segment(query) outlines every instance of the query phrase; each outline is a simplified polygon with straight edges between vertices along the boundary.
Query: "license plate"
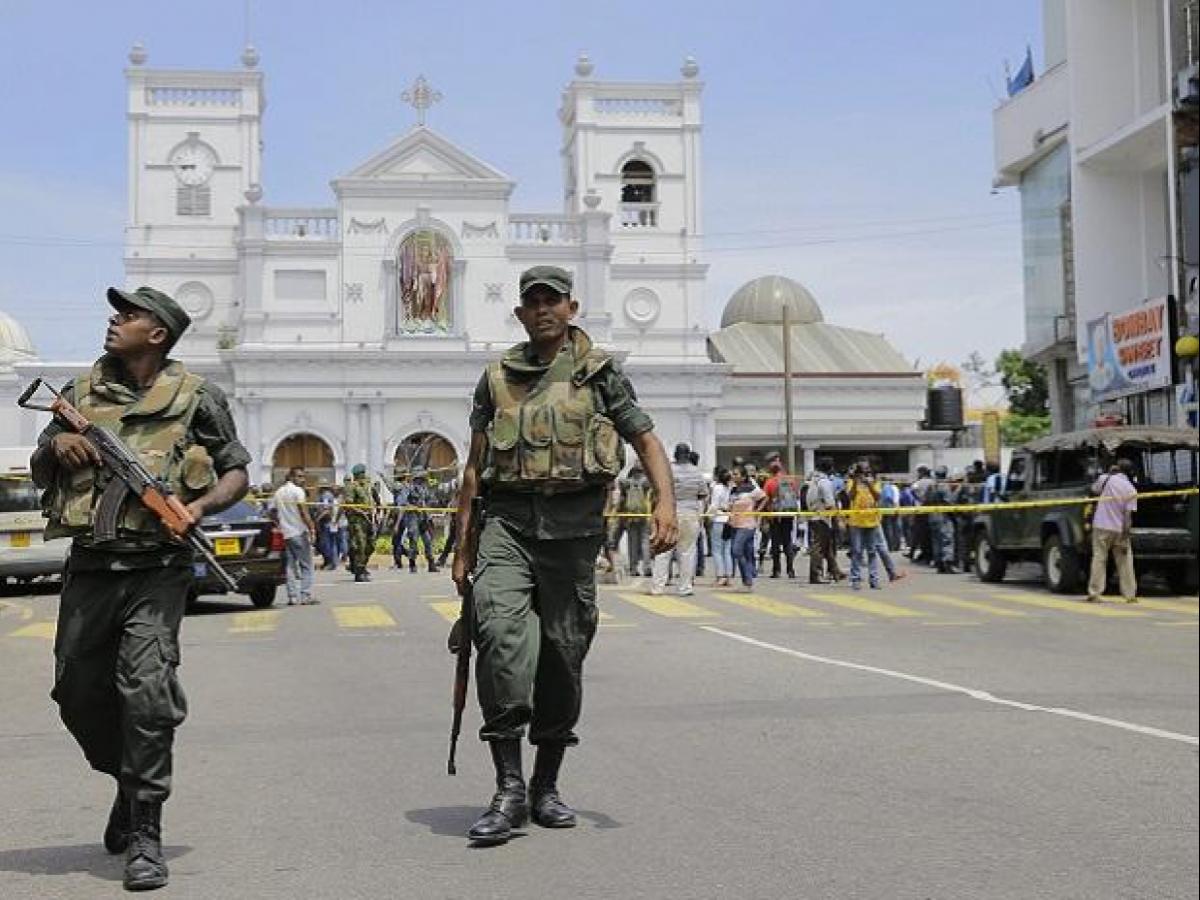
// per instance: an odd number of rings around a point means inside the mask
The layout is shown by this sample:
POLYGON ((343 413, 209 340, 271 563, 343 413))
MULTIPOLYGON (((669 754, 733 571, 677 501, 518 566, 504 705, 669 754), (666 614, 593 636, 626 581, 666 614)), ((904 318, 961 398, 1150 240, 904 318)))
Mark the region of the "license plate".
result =
POLYGON ((9 541, 9 546, 15 548, 27 548, 31 546, 31 534, 28 532, 13 532, 8 535, 9 541))
POLYGON ((238 538, 230 537, 217 537, 214 541, 214 548, 216 556, 235 556, 241 553, 241 546, 238 538))

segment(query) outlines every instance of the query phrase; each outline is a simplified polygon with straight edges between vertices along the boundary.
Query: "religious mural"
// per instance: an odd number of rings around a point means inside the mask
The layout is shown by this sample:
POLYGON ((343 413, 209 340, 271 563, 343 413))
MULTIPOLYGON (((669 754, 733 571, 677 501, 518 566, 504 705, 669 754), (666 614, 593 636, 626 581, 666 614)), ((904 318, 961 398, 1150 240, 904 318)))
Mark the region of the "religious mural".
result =
POLYGON ((451 325, 451 281, 453 266, 453 251, 446 238, 432 230, 418 230, 406 237, 399 247, 397 262, 398 292, 399 297, 397 330, 401 333, 448 333, 451 325))

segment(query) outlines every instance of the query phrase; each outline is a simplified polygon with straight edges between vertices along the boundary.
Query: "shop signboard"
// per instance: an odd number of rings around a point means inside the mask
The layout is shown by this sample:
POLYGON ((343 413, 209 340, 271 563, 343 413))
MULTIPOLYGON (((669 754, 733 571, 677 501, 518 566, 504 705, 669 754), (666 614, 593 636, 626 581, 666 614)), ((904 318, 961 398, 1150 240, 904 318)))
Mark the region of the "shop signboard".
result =
POLYGON ((1087 356, 1088 376, 1093 402, 1101 402, 1172 385, 1171 328, 1169 298, 1164 297, 1148 301, 1135 309, 1120 313, 1111 313, 1087 323, 1088 352, 1087 356))

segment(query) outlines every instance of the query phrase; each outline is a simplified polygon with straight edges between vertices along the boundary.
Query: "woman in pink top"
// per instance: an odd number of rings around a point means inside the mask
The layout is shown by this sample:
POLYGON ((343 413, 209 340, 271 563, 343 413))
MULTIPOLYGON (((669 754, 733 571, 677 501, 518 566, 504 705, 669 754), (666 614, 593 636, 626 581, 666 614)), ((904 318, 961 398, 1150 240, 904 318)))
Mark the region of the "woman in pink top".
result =
POLYGON ((733 530, 732 556, 745 588, 752 589, 756 573, 754 549, 754 539, 758 524, 757 519, 753 514, 763 508, 767 500, 767 495, 752 478, 748 477, 744 469, 739 467, 734 474, 735 485, 732 490, 729 506, 729 524, 733 530))

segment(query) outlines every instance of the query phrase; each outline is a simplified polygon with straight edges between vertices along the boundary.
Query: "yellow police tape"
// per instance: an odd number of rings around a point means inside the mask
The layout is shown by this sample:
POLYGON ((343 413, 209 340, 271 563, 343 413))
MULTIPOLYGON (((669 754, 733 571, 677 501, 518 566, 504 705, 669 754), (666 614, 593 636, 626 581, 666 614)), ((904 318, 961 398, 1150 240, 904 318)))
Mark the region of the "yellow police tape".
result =
MULTIPOLYGON (((1081 497, 989 503, 935 505, 908 507, 878 507, 866 509, 841 509, 821 511, 752 511, 736 514, 740 516, 766 518, 772 517, 811 518, 845 517, 876 513, 893 516, 922 515, 1086 505, 1126 499, 1124 497, 1081 497)), ((448 514, 457 512, 457 507, 394 506, 379 504, 353 504, 339 503, 338 508, 358 511, 395 510, 407 513, 448 514)), ((1141 501, 1174 497, 1193 496, 1200 493, 1200 487, 1193 487, 1138 493, 1134 499, 1141 501)), ((651 512, 604 512, 605 518, 651 518, 651 512)), ((310 501, 300 505, 312 507, 326 504, 310 501)), ((718 514, 702 513, 701 517, 708 518, 718 514)), ((256 500, 271 499, 255 495, 256 500)), ((719 515, 730 515, 727 510, 719 515)))

